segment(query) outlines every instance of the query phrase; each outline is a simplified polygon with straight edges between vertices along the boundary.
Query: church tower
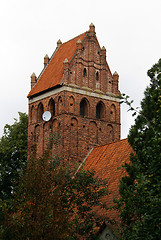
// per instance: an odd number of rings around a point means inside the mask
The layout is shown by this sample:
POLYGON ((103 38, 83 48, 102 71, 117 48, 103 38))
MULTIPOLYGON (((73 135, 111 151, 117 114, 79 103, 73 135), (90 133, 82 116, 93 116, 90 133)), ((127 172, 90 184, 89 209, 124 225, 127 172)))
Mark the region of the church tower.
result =
POLYGON ((82 161, 93 147, 115 141, 120 139, 120 112, 118 82, 119 77, 117 73, 112 74, 106 60, 106 51, 105 46, 101 48, 97 39, 95 31, 95 26, 91 24, 88 31, 64 43, 58 40, 56 49, 50 59, 47 54, 44 58, 44 68, 38 78, 33 73, 31 77, 31 90, 28 95, 29 105, 29 114, 28 137, 28 142, 36 142, 38 151, 41 154, 45 148, 49 133, 58 134, 60 137, 57 144, 52 151, 67 159, 73 159, 73 161, 82 161), (51 116, 48 121, 43 121, 42 114, 47 111, 51 112, 51 116))

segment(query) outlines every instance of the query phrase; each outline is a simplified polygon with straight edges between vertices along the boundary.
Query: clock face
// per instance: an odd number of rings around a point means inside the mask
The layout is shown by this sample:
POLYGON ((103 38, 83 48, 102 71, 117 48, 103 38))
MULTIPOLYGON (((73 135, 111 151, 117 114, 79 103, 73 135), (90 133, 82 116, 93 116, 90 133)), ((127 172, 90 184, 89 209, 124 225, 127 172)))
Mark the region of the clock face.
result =
POLYGON ((49 121, 51 118, 51 113, 49 111, 45 111, 42 116, 42 119, 45 121, 49 121))

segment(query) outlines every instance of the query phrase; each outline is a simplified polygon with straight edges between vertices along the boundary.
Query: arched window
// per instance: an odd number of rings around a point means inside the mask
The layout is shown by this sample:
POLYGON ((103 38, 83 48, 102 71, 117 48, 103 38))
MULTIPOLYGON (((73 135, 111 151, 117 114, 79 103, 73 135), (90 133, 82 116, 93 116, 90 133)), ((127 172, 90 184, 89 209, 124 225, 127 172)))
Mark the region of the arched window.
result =
POLYGON ((70 135, 69 148, 69 152, 70 156, 74 159, 78 154, 78 121, 77 119, 73 117, 72 119, 71 117, 71 122, 70 135))
POLYGON ((116 108, 114 104, 111 105, 110 114, 110 118, 112 122, 115 122, 116 120, 116 108))
POLYGON ((86 77, 87 76, 87 72, 86 68, 84 68, 83 73, 83 77, 86 77))
POLYGON ((42 121, 42 117, 44 110, 43 104, 40 102, 38 106, 37 116, 38 122, 42 121))
POLYGON ((69 111, 70 113, 74 113, 75 107, 75 102, 73 97, 71 96, 69 99, 69 111))
POLYGON ((88 103, 86 99, 84 98, 83 98, 80 103, 80 115, 84 117, 84 116, 88 116, 88 110, 89 112, 88 107, 88 103))
POLYGON ((98 82, 99 78, 99 72, 97 70, 96 75, 96 79, 98 82))
POLYGON ((32 106, 30 112, 30 121, 31 123, 35 122, 35 111, 34 106, 32 106))
POLYGON ((59 96, 58 101, 58 114, 61 114, 63 110, 63 103, 62 98, 63 97, 59 96))
POLYGON ((49 102, 49 110, 52 116, 56 115, 55 114, 55 103, 53 99, 51 98, 49 102))
POLYGON ((99 102, 96 107, 96 118, 99 119, 103 119, 105 116, 105 107, 103 103, 101 102, 99 102))

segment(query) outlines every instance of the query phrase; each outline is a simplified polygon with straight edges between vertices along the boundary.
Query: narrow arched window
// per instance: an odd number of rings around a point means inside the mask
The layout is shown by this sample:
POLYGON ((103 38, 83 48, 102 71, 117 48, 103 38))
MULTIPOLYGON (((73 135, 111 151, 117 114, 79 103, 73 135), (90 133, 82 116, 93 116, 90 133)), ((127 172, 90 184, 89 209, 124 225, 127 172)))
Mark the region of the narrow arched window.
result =
POLYGON ((35 111, 34 110, 34 106, 32 106, 30 112, 30 122, 33 123, 35 119, 34 118, 35 111))
POLYGON ((58 114, 61 114, 63 111, 63 101, 61 96, 59 96, 58 101, 58 114))
POLYGON ((55 103, 53 99, 51 98, 49 102, 49 110, 52 116, 56 115, 55 114, 55 103))
POLYGON ((86 77, 87 76, 87 72, 86 68, 84 68, 83 73, 83 77, 86 77))
POLYGON ((38 122, 42 121, 42 117, 44 110, 43 104, 40 102, 38 106, 37 116, 38 122))
POLYGON ((116 120, 116 108, 114 104, 112 104, 111 107, 110 114, 110 118, 112 122, 115 122, 116 120))
POLYGON ((99 78, 99 72, 97 70, 96 75, 96 79, 98 82, 99 78))
POLYGON ((105 114, 105 108, 103 103, 101 102, 99 102, 96 107, 96 118, 99 119, 103 119, 105 114))
POLYGON ((88 116, 88 103, 86 99, 85 98, 81 100, 80 105, 80 115, 84 117, 84 116, 88 116))
POLYGON ((69 111, 70 113, 74 113, 75 107, 75 102, 73 97, 71 96, 69 99, 69 111))

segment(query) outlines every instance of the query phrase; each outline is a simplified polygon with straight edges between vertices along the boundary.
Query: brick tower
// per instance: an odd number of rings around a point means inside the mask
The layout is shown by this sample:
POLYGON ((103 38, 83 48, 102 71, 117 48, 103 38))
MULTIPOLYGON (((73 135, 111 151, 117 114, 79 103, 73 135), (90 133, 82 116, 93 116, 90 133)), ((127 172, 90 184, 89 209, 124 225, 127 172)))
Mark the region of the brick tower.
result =
POLYGON ((88 153, 94 146, 101 145, 120 139, 120 112, 118 82, 119 77, 117 73, 112 74, 106 61, 106 51, 105 46, 101 48, 97 39, 95 31, 95 26, 91 24, 88 31, 74 38, 63 44, 60 40, 57 43, 57 47, 50 59, 47 54, 44 58, 44 68, 38 78, 33 73, 31 77, 31 90, 28 95, 29 103, 29 114, 28 141, 37 142, 38 150, 41 155, 45 147, 49 133, 58 133, 60 137, 57 147, 54 147, 53 151, 66 158, 81 162, 88 153), (42 114, 46 111, 50 111, 51 115, 50 121, 45 122, 42 118, 42 114))

